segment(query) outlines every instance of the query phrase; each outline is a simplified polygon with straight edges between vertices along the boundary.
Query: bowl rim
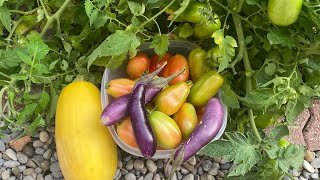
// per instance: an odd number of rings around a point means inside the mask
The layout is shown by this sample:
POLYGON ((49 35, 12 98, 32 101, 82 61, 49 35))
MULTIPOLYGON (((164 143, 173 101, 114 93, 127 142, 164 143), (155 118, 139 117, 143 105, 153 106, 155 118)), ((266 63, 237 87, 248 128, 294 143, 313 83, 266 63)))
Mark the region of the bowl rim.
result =
MULTIPOLYGON (((143 157, 143 156, 139 149, 135 148, 134 148, 130 146, 120 139, 115 129, 114 125, 110 126, 108 126, 108 129, 115 142, 116 142, 119 147, 128 153, 139 157, 143 157)), ((103 74, 100 90, 101 104, 103 110, 107 105, 107 95, 109 99, 111 97, 106 93, 105 86, 107 81, 112 80, 108 78, 111 71, 118 71, 116 70, 111 70, 107 68, 106 68, 103 74)), ((217 95, 222 104, 224 113, 224 116, 223 123, 219 131, 215 137, 211 141, 211 142, 219 139, 223 134, 225 130, 227 123, 228 115, 228 111, 227 107, 223 103, 220 98, 220 93, 221 95, 220 89, 217 95)), ((152 159, 164 159, 172 157, 172 156, 175 151, 175 149, 165 150, 158 150, 158 148, 152 159)), ((181 45, 189 44, 187 45, 193 48, 191 49, 195 48, 200 47, 195 44, 186 41, 172 40, 174 41, 170 41, 170 48, 179 47, 181 47, 181 45)), ((150 43, 146 43, 140 46, 139 51, 142 51, 150 49, 149 47, 150 43)))

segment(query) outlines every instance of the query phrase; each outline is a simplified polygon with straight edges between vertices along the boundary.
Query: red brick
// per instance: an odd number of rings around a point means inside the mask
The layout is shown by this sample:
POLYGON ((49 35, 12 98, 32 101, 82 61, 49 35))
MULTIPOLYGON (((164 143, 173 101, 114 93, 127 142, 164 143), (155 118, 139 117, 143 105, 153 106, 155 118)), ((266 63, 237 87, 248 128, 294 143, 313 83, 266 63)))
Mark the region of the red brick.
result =
POLYGON ((306 142, 307 148, 310 151, 315 151, 320 150, 320 100, 318 99, 316 100, 314 100, 310 109, 310 112, 311 116, 310 120, 306 126, 303 130, 303 132, 304 138, 306 142))

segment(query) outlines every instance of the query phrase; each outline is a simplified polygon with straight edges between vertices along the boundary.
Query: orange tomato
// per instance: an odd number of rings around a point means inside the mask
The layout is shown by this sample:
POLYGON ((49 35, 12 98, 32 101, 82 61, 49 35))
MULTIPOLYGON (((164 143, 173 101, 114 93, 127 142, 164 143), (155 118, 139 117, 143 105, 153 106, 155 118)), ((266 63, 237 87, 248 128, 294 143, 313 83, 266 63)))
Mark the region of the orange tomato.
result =
POLYGON ((118 135, 122 141, 123 141, 130 146, 134 148, 138 148, 138 146, 136 142, 132 127, 131 121, 129 117, 128 117, 122 121, 117 127, 116 130, 118 135))
POLYGON ((171 81, 170 80, 169 85, 176 84, 174 83, 186 81, 189 79, 189 68, 188 61, 184 56, 180 54, 176 54, 169 59, 167 64, 164 68, 163 73, 163 77, 167 77, 177 73, 184 68, 186 69, 185 72, 175 78, 171 81))
POLYGON ((178 111, 178 112, 174 114, 173 118, 179 127, 179 128, 181 131, 183 140, 184 140, 189 137, 189 136, 192 132, 198 123, 198 119, 197 116, 196 111, 193 105, 189 103, 184 103, 178 111))
POLYGON ((118 97, 131 93, 132 90, 134 85, 135 85, 135 81, 125 78, 117 78, 119 79, 114 79, 109 81, 106 88, 107 93, 113 97, 117 98, 118 97))
POLYGON ((148 57, 143 53, 138 53, 136 56, 129 60, 128 64, 127 65, 127 73, 131 79, 139 78, 144 72, 148 70, 150 65, 150 61, 148 57))

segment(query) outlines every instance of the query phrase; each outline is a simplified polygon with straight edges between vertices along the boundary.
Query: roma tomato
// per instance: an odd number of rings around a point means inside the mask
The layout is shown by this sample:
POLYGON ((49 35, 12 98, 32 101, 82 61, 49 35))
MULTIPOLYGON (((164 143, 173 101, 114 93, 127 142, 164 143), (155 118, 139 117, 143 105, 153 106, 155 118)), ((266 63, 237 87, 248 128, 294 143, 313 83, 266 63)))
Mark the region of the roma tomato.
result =
POLYGON ((181 15, 180 17, 184 20, 193 23, 199 23, 204 18, 202 14, 201 15, 201 11, 204 11, 206 8, 206 4, 201 2, 195 1, 191 1, 188 6, 185 10, 181 15))
POLYGON ((117 124, 116 130, 118 135, 120 139, 130 146, 134 148, 138 148, 138 146, 136 142, 132 127, 131 121, 129 117, 128 117, 122 121, 118 126, 117 124))
POLYGON ((128 64, 127 65, 127 73, 131 79, 139 78, 145 71, 149 69, 150 63, 150 61, 146 54, 140 53, 136 55, 136 56, 129 60, 128 64))
MULTIPOLYGON (((153 72, 166 62, 171 58, 171 55, 168 53, 166 53, 159 61, 159 55, 155 55, 151 57, 150 62, 149 73, 152 73, 153 72)), ((158 75, 158 76, 162 76, 162 70, 158 75)))
POLYGON ((210 38, 213 33, 221 27, 221 22, 218 15, 216 14, 214 14, 213 18, 197 24, 195 24, 194 29, 194 34, 197 38, 201 39, 205 39, 210 38))
POLYGON ((184 68, 185 68, 185 72, 181 74, 168 83, 171 85, 180 82, 187 81, 189 78, 189 68, 188 61, 183 55, 177 54, 176 54, 169 59, 167 64, 164 68, 163 73, 163 77, 167 77, 177 73, 184 68))
POLYGON ((120 78, 116 79, 110 80, 106 87, 106 89, 107 93, 113 97, 117 98, 118 97, 131 93, 132 89, 135 84, 135 81, 125 78, 120 78))
POLYGON ((301 11, 302 5, 303 0, 268 0, 268 10, 267 8, 268 16, 269 18, 272 23, 279 26, 287 26, 293 24, 298 18, 301 11))
POLYGON ((191 78, 195 83, 199 78, 200 76, 208 71, 209 71, 210 68, 206 62, 206 55, 207 55, 206 51, 200 48, 195 48, 197 49, 194 49, 190 52, 188 57, 188 61, 190 68, 190 74, 191 78))
POLYGON ((181 140, 181 132, 178 126, 174 120, 172 118, 165 114, 159 111, 153 111, 150 115, 148 119, 152 129, 155 135, 157 141, 157 145, 162 148, 167 149, 172 149, 176 147, 180 144, 181 140))
POLYGON ((212 70, 202 75, 199 79, 192 87, 190 91, 189 99, 191 103, 195 106, 203 106, 207 104, 208 100, 215 96, 219 89, 222 85, 224 81, 223 77, 214 70, 212 70))
POLYGON ((181 131, 183 140, 184 140, 189 137, 189 136, 198 123, 198 119, 197 116, 196 111, 193 105, 189 103, 184 103, 178 111, 178 112, 174 114, 173 118, 181 131))
POLYGON ((162 91, 158 96, 156 99, 155 105, 155 109, 164 113, 170 116, 176 113, 180 108, 188 96, 190 89, 187 83, 185 82, 179 82, 175 84, 170 86, 162 91))

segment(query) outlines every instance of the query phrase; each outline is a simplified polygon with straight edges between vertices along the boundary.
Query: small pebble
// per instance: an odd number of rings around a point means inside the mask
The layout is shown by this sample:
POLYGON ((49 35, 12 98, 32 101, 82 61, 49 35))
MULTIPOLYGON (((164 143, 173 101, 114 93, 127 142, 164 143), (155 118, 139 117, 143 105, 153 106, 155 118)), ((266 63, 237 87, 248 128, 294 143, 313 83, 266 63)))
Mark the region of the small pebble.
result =
POLYGON ((131 160, 131 155, 127 155, 123 157, 123 161, 127 161, 126 162, 130 160, 131 160))
POLYGON ((207 180, 215 180, 215 177, 211 175, 208 174, 207 176, 207 180))
POLYGON ((200 180, 200 176, 199 175, 195 175, 194 180, 200 180))
POLYGON ((147 174, 144 178, 144 180, 152 180, 153 176, 153 172, 152 174, 151 172, 147 174))
POLYGON ((42 173, 42 169, 40 167, 36 167, 38 168, 35 168, 35 173, 37 174, 41 174, 42 173))
POLYGON ((46 143, 49 139, 49 135, 46 131, 42 131, 41 133, 40 131, 39 137, 40 141, 44 143, 46 143))
POLYGON ((319 158, 320 158, 320 151, 316 151, 318 152, 315 152, 315 156, 319 158))
POLYGON ((192 172, 194 171, 194 166, 191 165, 187 162, 185 162, 185 164, 184 162, 182 166, 192 172))
POLYGON ((220 168, 222 170, 227 170, 231 167, 231 163, 227 162, 227 163, 221 165, 220 168))
POLYGON ((144 166, 144 162, 142 160, 138 159, 134 161, 134 169, 137 170, 141 170, 144 166))
POLYGON ((36 180, 44 180, 44 178, 42 174, 38 174, 36 180))
POLYGON ((194 165, 192 166, 196 165, 196 160, 195 156, 193 156, 186 162, 188 162, 192 165, 194 165))
POLYGON ((44 146, 44 143, 39 140, 37 140, 33 142, 33 147, 35 148, 39 148, 44 146))
POLYGON ((52 155, 52 151, 53 150, 50 149, 46 150, 43 154, 43 158, 46 159, 50 159, 50 158, 52 155))
POLYGON ((162 160, 158 160, 156 163, 158 169, 162 169, 164 166, 164 164, 162 160))
POLYGON ((61 171, 59 165, 59 163, 57 162, 52 164, 51 163, 50 170, 52 172, 56 172, 61 171))
POLYGON ((1 173, 2 180, 3 179, 4 180, 6 180, 10 178, 10 172, 11 171, 7 170, 1 173))
POLYGON ((314 169, 311 165, 310 163, 305 160, 304 159, 303 166, 308 172, 313 173, 314 173, 314 169))
POLYGON ((117 164, 117 169, 121 169, 123 166, 123 164, 121 160, 119 158, 117 164))
POLYGON ((56 178, 60 178, 64 176, 62 174, 59 170, 59 172, 54 172, 50 174, 53 176, 56 180, 56 178))
POLYGON ((36 148, 35 151, 36 154, 39 155, 43 155, 45 151, 45 149, 43 148, 36 148))
POLYGON ((305 153, 304 159, 309 162, 312 162, 315 158, 315 153, 307 150, 305 153))
POLYGON ((141 176, 136 180, 144 180, 144 178, 145 177, 141 176))
POLYGON ((201 166, 197 169, 199 170, 197 171, 200 176, 204 174, 204 172, 201 166))
POLYGON ((219 163, 220 162, 222 158, 220 157, 214 157, 213 159, 215 160, 213 161, 219 163))
POLYGON ((146 167, 144 167, 140 170, 142 174, 147 174, 148 170, 148 168, 146 167))
POLYGON ((184 175, 188 174, 190 171, 187 169, 183 167, 181 167, 180 172, 184 175))
POLYGON ((46 161, 41 162, 39 167, 41 168, 43 172, 47 172, 45 171, 49 170, 50 166, 50 162, 48 160, 44 160, 46 161))
POLYGON ((182 180, 194 180, 194 175, 192 174, 188 174, 184 177, 183 178, 182 180))
POLYGON ((299 180, 309 180, 307 179, 302 176, 301 177, 300 175, 299 180))
POLYGON ((295 177, 297 177, 302 173, 298 171, 299 170, 293 169, 291 172, 291 174, 295 177))
POLYGON ((160 175, 159 174, 155 174, 153 178, 153 180, 161 180, 160 175))
POLYGON ((183 178, 182 174, 179 172, 177 172, 177 179, 180 180, 183 178))
POLYGON ((313 173, 313 175, 312 173, 310 177, 313 179, 315 179, 319 180, 319 173, 313 173))
POLYGON ((156 172, 157 168, 156 164, 151 160, 149 158, 146 162, 146 165, 149 171, 152 172, 156 172))
POLYGON ((19 172, 23 172, 26 168, 26 166, 24 165, 20 165, 19 167, 18 165, 19 172))
POLYGON ((30 175, 26 176, 22 179, 25 180, 36 180, 30 175))
POLYGON ((220 164, 225 164, 230 161, 225 157, 222 157, 221 162, 220 160, 220 164))
POLYGON ((39 166, 42 161, 43 163, 44 159, 41 155, 36 155, 32 158, 30 159, 34 160, 35 163, 39 166))
POLYGON ((3 165, 8 168, 12 168, 20 165, 21 164, 17 161, 10 160, 10 161, 3 162, 5 163, 3 165))
POLYGON ((5 160, 1 158, 0 159, 0 166, 2 166, 4 164, 5 160))
POLYGON ((14 167, 13 169, 12 167, 12 172, 14 176, 19 177, 21 176, 21 173, 18 167, 14 167))
POLYGON ((53 177, 50 175, 46 175, 44 179, 47 180, 53 180, 53 177))
POLYGON ((25 164, 26 164, 28 160, 28 156, 20 152, 18 152, 17 155, 17 159, 20 163, 25 164))
POLYGON ((126 166, 125 166, 127 170, 129 170, 133 169, 133 160, 129 160, 126 164, 126 166))
POLYGON ((124 179, 127 180, 136 180, 136 176, 134 174, 130 173, 129 173, 125 175, 124 179))
POLYGON ((29 168, 27 169, 22 173, 26 176, 31 175, 33 172, 34 174, 34 169, 33 168, 29 168))
POLYGON ((7 149, 4 153, 6 155, 11 159, 15 161, 17 160, 17 155, 15 151, 12 149, 11 148, 7 149))
POLYGON ((34 150, 30 145, 26 145, 23 150, 22 149, 23 154, 27 155, 29 158, 33 157, 35 154, 34 150))
POLYGON ((320 158, 315 158, 311 163, 312 167, 315 168, 320 168, 320 158))
POLYGON ((5 145, 3 141, 1 139, 0 142, 0 152, 6 151, 5 150, 5 145))
POLYGON ((37 166, 35 162, 29 159, 28 160, 26 164, 27 167, 36 168, 37 166))
POLYGON ((311 175, 311 173, 306 170, 303 170, 302 173, 305 178, 309 179, 311 175))
POLYGON ((209 160, 205 160, 202 165, 203 170, 206 171, 206 172, 210 170, 212 166, 212 162, 209 160))
MULTIPOLYGON (((174 173, 171 179, 172 180, 177 180, 177 176, 176 173, 174 173)), ((159 172, 159 174, 160 174, 160 173, 159 172)), ((160 175, 160 177, 161 177, 161 176, 160 175)))

